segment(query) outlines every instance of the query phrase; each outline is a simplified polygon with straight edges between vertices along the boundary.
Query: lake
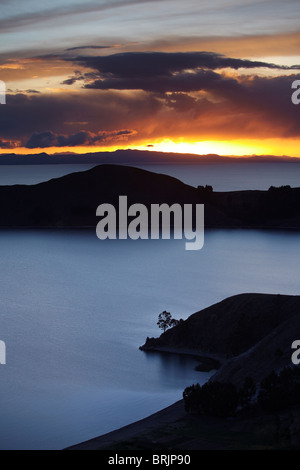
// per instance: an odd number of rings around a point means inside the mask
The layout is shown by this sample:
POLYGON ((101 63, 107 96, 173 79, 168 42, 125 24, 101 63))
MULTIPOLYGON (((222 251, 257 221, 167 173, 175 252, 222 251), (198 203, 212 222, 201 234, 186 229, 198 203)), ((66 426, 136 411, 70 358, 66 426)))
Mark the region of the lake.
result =
MULTIPOLYGON (((156 324, 158 315, 164 310, 170 311, 175 318, 186 318, 191 314, 231 295, 247 292, 299 294, 299 267, 300 237, 298 232, 225 230, 205 231, 204 249, 197 251, 184 251, 184 240, 98 241, 95 231, 50 230, 18 231, 2 230, 0 234, 0 339, 6 342, 7 364, 0 367, 0 449, 59 449, 102 434, 146 416, 181 398, 184 387, 196 382, 204 383, 211 374, 195 372, 195 359, 170 355, 146 354, 138 349, 147 336, 157 336, 160 332, 156 324)), ((215 190, 260 189, 287 184, 299 186, 300 176, 298 163, 234 163, 230 164, 174 165, 148 165, 143 168, 176 177, 193 186, 211 184, 215 190)), ((94 165, 60 165, 2 166, 0 170, 0 184, 33 184, 76 171, 88 169, 94 165)))
POLYGON ((186 318, 191 314, 231 295, 247 292, 299 294, 300 262, 300 237, 298 232, 229 230, 206 231, 204 247, 199 251, 184 251, 184 240, 98 240, 95 231, 81 230, 58 230, 24 231, 2 230, 0 234, 0 339, 6 342, 8 364, 0 366, 0 449, 59 449, 94 437, 144 417, 180 399, 184 388, 195 382, 204 383, 211 375, 194 371, 196 361, 192 358, 145 353, 138 349, 147 336, 156 336, 160 333, 156 323, 159 312, 169 310, 175 318, 186 318))
MULTIPOLYGON (((292 187, 300 187, 300 162, 263 162, 259 163, 255 162, 233 162, 231 163, 204 163, 196 165, 192 164, 170 164, 132 165, 137 167, 155 172, 169 175, 179 179, 185 183, 196 187, 199 185, 212 185, 215 191, 228 191, 250 189, 267 190, 271 185, 275 186, 288 185, 292 187)), ((34 184, 54 178, 60 177, 69 173, 87 170, 96 165, 62 164, 53 164, 51 165, 0 165, 0 185, 27 184, 34 184)))

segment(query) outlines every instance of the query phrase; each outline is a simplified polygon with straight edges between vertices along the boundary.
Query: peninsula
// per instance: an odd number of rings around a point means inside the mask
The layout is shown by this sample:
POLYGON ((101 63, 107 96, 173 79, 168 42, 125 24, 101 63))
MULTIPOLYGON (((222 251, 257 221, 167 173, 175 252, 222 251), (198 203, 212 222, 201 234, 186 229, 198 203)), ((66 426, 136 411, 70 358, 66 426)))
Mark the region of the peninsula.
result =
MULTIPOLYGON (((211 377, 210 382, 230 382, 239 387, 247 377, 251 377, 257 386, 269 374, 293 366, 291 359, 293 351, 291 346, 300 330, 300 296, 248 293, 230 297, 192 315, 172 328, 166 331, 158 338, 148 338, 140 349, 150 355, 154 350, 163 353, 192 354, 214 360, 218 359, 221 365, 211 377)), ((274 412, 268 412, 257 409, 244 411, 231 420, 213 416, 197 415, 185 412, 183 399, 147 418, 86 442, 70 447, 71 450, 82 449, 139 450, 160 449, 179 450, 244 449, 294 449, 300 446, 300 406, 296 405, 274 412)))

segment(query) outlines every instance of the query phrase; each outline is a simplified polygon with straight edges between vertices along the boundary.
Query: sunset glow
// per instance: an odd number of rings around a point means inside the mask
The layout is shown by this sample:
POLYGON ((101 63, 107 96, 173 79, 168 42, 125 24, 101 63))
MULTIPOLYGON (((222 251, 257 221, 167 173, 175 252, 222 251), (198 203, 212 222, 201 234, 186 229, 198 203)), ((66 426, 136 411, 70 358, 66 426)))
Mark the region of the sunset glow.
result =
MULTIPOLYGON (((134 144, 129 146, 125 144, 110 146, 91 146, 65 147, 63 150, 56 147, 47 147, 46 152, 50 155, 72 153, 83 154, 87 154, 99 152, 113 152, 119 149, 127 149, 142 150, 171 153, 190 154, 200 155, 215 154, 222 156, 239 157, 255 155, 271 155, 281 157, 289 157, 300 158, 300 139, 291 139, 287 140, 279 139, 268 139, 264 141, 255 140, 249 141, 214 141, 192 142, 176 142, 168 139, 151 144, 134 144)), ((45 152, 45 148, 39 148, 31 149, 29 153, 27 148, 22 147, 18 147, 12 150, 14 154, 21 155, 31 154, 36 155, 45 152)), ((0 154, 8 154, 7 150, 0 149, 0 154)))
POLYGON ((150 469, 205 465, 202 450, 269 450, 300 450, 300 260, 300 0, 0 0, 0 265, 0 367, 2 374, 0 393, 0 450, 98 450, 102 470, 115 466, 150 469))
POLYGON ((279 2, 246 2, 242 5, 236 0, 228 3, 214 0, 209 7, 200 2, 172 2, 172 16, 167 1, 145 2, 90 1, 87 5, 68 0, 54 1, 46 7, 35 0, 24 3, 21 10, 16 8, 17 0, 12 0, 6 7, 1 23, 0 79, 7 85, 7 105, 0 108, 0 153, 33 154, 44 152, 50 154, 71 152, 80 154, 129 148, 177 153, 216 154, 232 156, 265 155, 300 157, 300 106, 295 106, 291 100, 293 82, 300 77, 300 34, 298 21, 299 5, 290 0, 284 5, 279 2), (38 40, 42 33, 43 41, 38 40))
POLYGON ((136 148, 143 150, 151 150, 174 153, 203 154, 218 154, 222 156, 231 156, 256 155, 270 155, 283 156, 288 155, 292 157, 300 157, 299 147, 300 145, 300 140, 283 141, 279 139, 271 139, 264 141, 255 140, 251 141, 235 141, 231 142, 225 141, 184 142, 173 142, 168 140, 154 144, 152 148, 145 146, 137 146, 136 148))

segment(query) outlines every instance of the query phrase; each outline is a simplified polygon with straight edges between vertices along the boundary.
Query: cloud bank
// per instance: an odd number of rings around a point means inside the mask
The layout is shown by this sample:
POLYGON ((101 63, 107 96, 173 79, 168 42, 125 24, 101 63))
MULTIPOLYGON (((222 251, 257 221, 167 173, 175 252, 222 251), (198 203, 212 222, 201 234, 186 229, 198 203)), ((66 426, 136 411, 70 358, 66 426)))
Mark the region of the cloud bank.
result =
MULTIPOLYGON (((54 147, 98 146, 115 145, 126 142, 130 144, 150 144, 154 141, 181 137, 187 140, 232 139, 254 138, 263 139, 276 137, 289 138, 300 138, 299 109, 291 103, 291 83, 298 78, 295 74, 276 76, 276 70, 295 70, 297 66, 281 67, 276 64, 232 58, 209 52, 167 53, 147 52, 116 54, 105 56, 63 56, 60 60, 73 63, 77 67, 73 75, 62 82, 70 87, 70 92, 50 93, 21 93, 7 96, 7 105, 0 108, 1 149, 20 141, 27 149, 54 147), (256 71, 262 68, 273 73, 265 76, 256 76, 256 71), (72 93, 72 85, 77 86, 77 91, 72 93), (240 68, 247 73, 241 74, 240 68)), ((57 54, 52 58, 57 62, 57 54)))

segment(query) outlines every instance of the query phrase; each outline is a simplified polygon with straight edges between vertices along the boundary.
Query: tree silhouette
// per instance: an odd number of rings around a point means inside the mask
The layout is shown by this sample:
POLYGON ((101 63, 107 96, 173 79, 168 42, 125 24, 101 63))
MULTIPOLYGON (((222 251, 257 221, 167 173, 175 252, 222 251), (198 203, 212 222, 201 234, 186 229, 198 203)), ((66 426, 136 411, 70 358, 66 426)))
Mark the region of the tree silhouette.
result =
POLYGON ((250 404, 253 399, 256 392, 256 386, 254 381, 251 377, 247 376, 244 380, 243 384, 238 393, 239 393, 239 402, 241 406, 245 408, 249 407, 250 404))
POLYGON ((234 416, 238 403, 238 390, 232 383, 228 383, 215 381, 213 382, 208 382, 201 386, 198 384, 188 387, 184 390, 183 395, 186 411, 199 412, 207 415, 223 417, 234 416))
POLYGON ((179 321, 175 319, 173 319, 171 313, 166 311, 163 311, 163 312, 159 314, 158 319, 157 325, 165 332, 168 328, 175 326, 179 323, 179 321))

